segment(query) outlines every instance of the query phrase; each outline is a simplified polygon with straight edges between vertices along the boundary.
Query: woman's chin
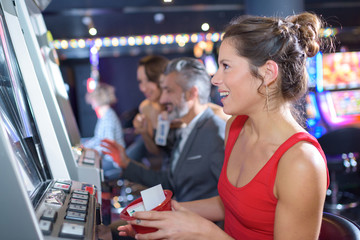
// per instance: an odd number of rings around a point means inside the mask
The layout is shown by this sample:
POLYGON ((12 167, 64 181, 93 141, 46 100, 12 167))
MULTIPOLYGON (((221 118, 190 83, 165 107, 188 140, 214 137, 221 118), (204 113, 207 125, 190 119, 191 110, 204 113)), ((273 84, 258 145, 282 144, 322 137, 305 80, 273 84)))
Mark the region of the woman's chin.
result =
POLYGON ((230 110, 231 109, 225 107, 224 105, 223 108, 223 112, 226 114, 231 116, 232 115, 237 115, 235 114, 234 113, 234 112, 230 110))
POLYGON ((150 101, 153 102, 159 102, 159 99, 153 96, 149 96, 145 97, 150 101))

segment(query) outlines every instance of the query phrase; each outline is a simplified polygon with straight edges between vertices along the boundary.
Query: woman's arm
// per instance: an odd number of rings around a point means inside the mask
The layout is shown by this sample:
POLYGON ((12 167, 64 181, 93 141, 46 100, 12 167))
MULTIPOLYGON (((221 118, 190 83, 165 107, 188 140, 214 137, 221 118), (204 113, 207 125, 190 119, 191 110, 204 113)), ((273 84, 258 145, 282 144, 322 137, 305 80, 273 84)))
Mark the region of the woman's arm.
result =
MULTIPOLYGON (((154 140, 154 137, 152 132, 150 135, 148 131, 144 132, 142 132, 141 135, 144 141, 145 146, 148 152, 150 152, 152 154, 156 155, 160 154, 160 149, 156 144, 154 140)), ((144 120, 148 122, 146 123, 149 124, 149 122, 148 120, 144 120)))
POLYGON ((301 142, 295 145, 285 153, 279 163, 274 189, 274 193, 278 200, 275 216, 274 239, 278 240, 289 239, 295 240, 299 239, 318 239, 322 219, 322 215, 327 186, 327 177, 326 164, 320 153, 312 144, 301 142))
MULTIPOLYGON (((154 227, 159 229, 158 231, 146 234, 136 234, 136 239, 182 239, 186 240, 193 239, 202 239, 207 240, 212 239, 216 240, 220 239, 225 240, 233 239, 212 222, 183 207, 175 201, 172 201, 172 211, 158 212, 154 211, 142 212, 137 212, 132 215, 138 220, 131 221, 128 223, 149 227, 154 227)), ((208 209, 209 212, 212 209, 208 209)))
POLYGON ((216 196, 211 198, 193 201, 187 202, 183 202, 179 203, 180 205, 197 214, 204 218, 205 218, 211 221, 220 221, 224 219, 224 207, 222 202, 219 196, 216 196))
POLYGON ((133 125, 135 129, 135 133, 140 134, 141 134, 142 137, 144 141, 145 146, 148 152, 152 153, 152 154, 156 155, 160 154, 160 150, 159 148, 154 141, 153 130, 157 126, 154 126, 155 122, 153 114, 157 116, 160 112, 159 108, 154 108, 151 103, 147 100, 145 100, 140 104, 139 109, 140 113, 136 115, 133 121, 133 125))

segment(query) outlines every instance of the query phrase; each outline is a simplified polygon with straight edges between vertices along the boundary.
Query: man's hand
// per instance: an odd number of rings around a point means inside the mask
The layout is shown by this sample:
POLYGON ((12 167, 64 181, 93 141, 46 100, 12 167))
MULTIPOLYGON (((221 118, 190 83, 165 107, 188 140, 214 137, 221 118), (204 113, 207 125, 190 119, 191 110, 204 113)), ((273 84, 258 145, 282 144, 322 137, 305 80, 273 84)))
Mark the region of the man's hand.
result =
POLYGON ((119 236, 126 236, 135 237, 136 233, 130 224, 126 225, 120 226, 116 229, 119 231, 119 236))
POLYGON ((106 149, 108 150, 106 151, 102 151, 102 153, 108 155, 112 157, 113 161, 117 163, 119 167, 120 167, 124 169, 127 167, 130 162, 130 160, 126 154, 124 147, 119 144, 115 141, 108 139, 103 139, 101 142, 101 146, 106 149))

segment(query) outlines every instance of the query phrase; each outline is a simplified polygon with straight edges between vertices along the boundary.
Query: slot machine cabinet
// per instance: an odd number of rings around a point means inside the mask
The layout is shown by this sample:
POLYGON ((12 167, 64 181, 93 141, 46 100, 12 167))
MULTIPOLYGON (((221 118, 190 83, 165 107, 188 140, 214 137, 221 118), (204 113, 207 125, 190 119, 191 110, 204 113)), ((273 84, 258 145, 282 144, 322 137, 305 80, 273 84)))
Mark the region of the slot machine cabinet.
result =
MULTIPOLYGON (((62 153, 62 160, 65 164, 69 173, 71 179, 83 182, 94 184, 101 193, 101 183, 103 180, 103 176, 101 168, 100 156, 95 150, 89 149, 85 150, 80 147, 80 136, 74 115, 71 108, 61 73, 58 65, 56 62, 57 57, 55 50, 52 46, 48 38, 48 32, 39 7, 33 0, 14 0, 15 3, 13 7, 17 15, 23 34, 28 51, 33 64, 38 81, 40 90, 44 97, 46 106, 43 110, 48 111, 52 125, 56 135, 56 141, 43 143, 45 149, 51 149, 53 144, 57 144, 62 153)), ((101 194, 98 194, 98 200, 101 204, 101 194)), ((1 0, 4 2, 11 2, 11 0, 1 0)), ((15 36, 16 33, 9 33, 15 36)), ((38 102, 33 102, 34 106, 38 102)), ((35 118, 40 117, 35 114, 35 118)), ((54 160, 49 157, 49 161, 54 160)), ((40 124, 39 128, 44 127, 40 124)))
POLYGON ((21 74, 22 82, 17 84, 25 87, 28 100, 37 104, 32 107, 33 116, 38 116, 36 119, 36 124, 43 127, 38 129, 41 143, 48 143, 49 147, 44 149, 45 156, 51 156, 52 161, 48 162, 50 168, 56 170, 52 172, 54 178, 62 178, 66 179, 70 177, 64 161, 63 162, 64 156, 59 145, 54 144, 57 140, 56 133, 53 125, 52 125, 50 116, 47 111, 43 111, 46 107, 45 101, 41 93, 37 78, 28 53, 18 20, 14 6, 12 1, 0 1, 1 12, 0 21, 0 35, 3 52, 2 60, 3 62, 3 67, 8 66, 10 76, 17 80, 21 74))
POLYGON ((319 53, 314 58, 308 59, 308 63, 307 69, 309 76, 309 91, 306 97, 306 106, 308 130, 311 134, 318 138, 328 132, 346 127, 360 127, 360 52, 339 52, 337 53, 319 53))
POLYGON ((21 34, 15 40, 10 33, 20 29, 15 12, 11 10, 12 2, 0 1, 0 122, 0 182, 3 192, 1 197, 0 234, 0 239, 97 239, 95 229, 100 217, 100 207, 96 196, 97 192, 95 185, 70 180, 64 161, 54 162, 48 159, 63 154, 56 144, 49 155, 43 145, 44 140, 50 141, 56 139, 48 113, 40 109, 45 107, 43 97, 39 89, 37 78, 25 46, 20 45, 25 42, 21 34), (34 98, 38 100, 39 108, 32 105, 34 98), (42 124, 47 126, 46 132, 38 126, 42 124), (40 112, 43 118, 34 118, 40 112), (26 85, 32 83, 32 88, 26 85), (25 81, 26 77, 32 81, 25 81), (9 15, 5 18, 5 14, 9 15))

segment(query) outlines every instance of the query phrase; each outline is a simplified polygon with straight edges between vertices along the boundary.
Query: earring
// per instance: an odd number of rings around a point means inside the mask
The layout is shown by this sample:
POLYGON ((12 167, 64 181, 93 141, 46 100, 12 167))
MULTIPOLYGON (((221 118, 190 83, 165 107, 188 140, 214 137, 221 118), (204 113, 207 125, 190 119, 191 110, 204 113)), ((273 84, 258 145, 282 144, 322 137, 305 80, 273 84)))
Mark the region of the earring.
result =
POLYGON ((269 100, 268 87, 269 86, 265 85, 266 97, 266 106, 268 113, 269 111, 269 100))

